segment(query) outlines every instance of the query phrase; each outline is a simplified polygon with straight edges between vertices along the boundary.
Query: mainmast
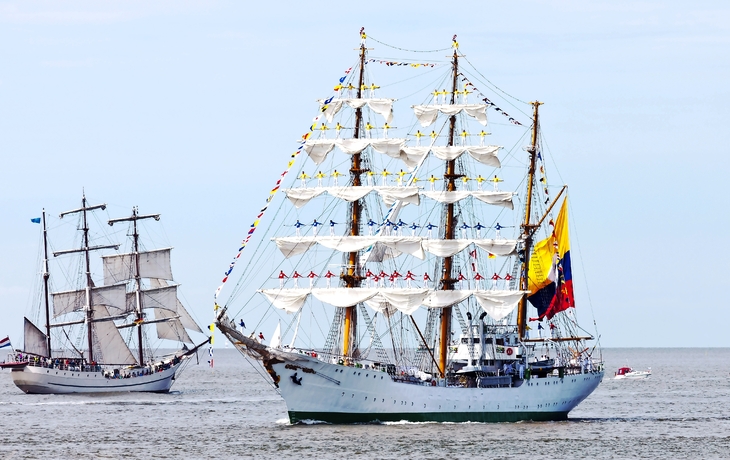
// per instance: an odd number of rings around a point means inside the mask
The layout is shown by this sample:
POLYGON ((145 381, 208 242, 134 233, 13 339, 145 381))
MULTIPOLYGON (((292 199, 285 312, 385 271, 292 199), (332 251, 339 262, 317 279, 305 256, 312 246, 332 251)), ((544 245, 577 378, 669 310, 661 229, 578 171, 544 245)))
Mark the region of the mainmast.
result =
POLYGON ((76 213, 82 213, 82 229, 83 234, 82 241, 82 248, 55 252, 54 256, 70 253, 79 252, 84 252, 85 258, 86 279, 85 294, 85 313, 86 311, 85 321, 87 328, 88 350, 88 362, 94 362, 93 351, 93 310, 91 290, 94 285, 90 269, 90 259, 89 252, 93 250, 107 249, 111 248, 118 249, 119 245, 110 245, 89 247, 89 242, 87 212, 97 209, 106 209, 106 204, 87 206, 87 202, 84 193, 82 197, 82 207, 77 209, 61 213, 59 217, 62 218, 66 215, 76 213))
MULTIPOLYGON (((439 362, 441 376, 445 378, 449 343, 451 339, 451 328, 452 306, 442 308, 440 327, 439 362)), ((458 280, 453 278, 453 256, 443 257, 442 267, 441 290, 453 290, 454 283, 458 280)), ((455 228, 454 203, 449 203, 445 206, 444 229, 444 240, 454 240, 455 228)), ((456 173, 456 160, 447 160, 444 178, 447 191, 456 191, 456 181, 461 175, 456 173)), ((454 105, 457 88, 458 66, 458 43, 454 34, 452 46, 454 50, 452 63, 453 67, 452 88, 450 104, 454 105)), ((449 122, 448 146, 453 146, 456 126, 456 115, 451 115, 449 122)))
POLYGON ((45 214, 45 210, 44 208, 42 213, 43 231, 44 254, 43 269, 44 297, 46 320, 47 352, 49 358, 52 357, 51 338, 50 307, 49 300, 49 288, 48 288, 50 273, 49 275, 48 258, 47 231, 45 214))
MULTIPOLYGON (((524 241, 524 255, 522 264, 520 288, 524 291, 529 289, 528 274, 530 254, 533 241, 533 230, 535 225, 531 224, 532 200, 534 182, 536 166, 538 134, 539 119, 538 116, 538 107, 544 103, 538 101, 534 101, 529 104, 533 105, 533 125, 531 143, 527 150, 530 157, 528 173, 525 218, 522 230, 524 241)), ((518 333, 521 340, 525 338, 527 314, 527 296, 525 295, 520 301, 517 318, 518 329, 518 333)))
POLYGON ((159 222, 160 214, 142 215, 138 215, 138 208, 134 206, 131 217, 123 218, 111 219, 107 222, 112 227, 114 223, 128 221, 133 221, 133 252, 135 289, 135 307, 136 319, 134 323, 137 325, 138 347, 138 360, 140 366, 144 366, 143 343, 142 325, 144 321, 144 317, 142 301, 142 288, 140 267, 139 246, 139 237, 137 225, 137 221, 145 219, 152 218, 159 222))
MULTIPOLYGON (((343 334, 342 356, 353 356, 357 332, 357 315, 356 306, 345 307, 343 334)), ((348 253, 348 263, 346 269, 346 273, 343 277, 347 288, 354 288, 359 287, 362 279, 358 264, 358 251, 348 253)), ((350 203, 349 213, 351 217, 349 224, 349 234, 354 237, 359 235, 360 220, 362 211, 362 200, 356 200, 350 203)), ((362 92, 364 84, 365 57, 367 49, 365 44, 366 36, 363 27, 360 31, 361 40, 360 55, 359 80, 357 90, 357 99, 362 98, 362 92)), ((361 174, 366 171, 361 169, 361 153, 352 155, 350 174, 352 186, 356 187, 361 186, 361 174)), ((355 109, 355 117, 354 138, 358 139, 361 135, 362 113, 362 107, 355 109)))

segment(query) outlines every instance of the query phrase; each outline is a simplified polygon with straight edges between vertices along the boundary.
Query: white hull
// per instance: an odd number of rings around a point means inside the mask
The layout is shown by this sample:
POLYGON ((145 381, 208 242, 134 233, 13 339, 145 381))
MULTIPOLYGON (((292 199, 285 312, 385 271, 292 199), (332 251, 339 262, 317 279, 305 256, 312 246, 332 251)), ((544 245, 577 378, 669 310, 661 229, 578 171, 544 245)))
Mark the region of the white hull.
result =
POLYGON ((651 376, 651 372, 644 371, 640 371, 638 372, 633 372, 622 375, 617 375, 616 374, 615 379, 619 379, 638 380, 645 379, 651 376))
POLYGON ((54 369, 32 366, 26 366, 21 369, 12 369, 11 377, 16 386, 26 393, 41 394, 97 393, 120 392, 168 392, 174 381, 176 371, 180 364, 178 363, 165 370, 148 375, 127 378, 113 379, 105 377, 102 372, 86 372, 54 369))
POLYGON ((337 423, 347 423, 406 420, 413 421, 463 422, 467 421, 490 422, 529 420, 565 420, 569 412, 593 392, 604 376, 604 371, 565 375, 562 379, 556 376, 519 381, 519 386, 495 388, 475 388, 445 387, 395 382, 387 373, 371 369, 357 368, 325 363, 306 356, 275 351, 271 354, 285 361, 269 365, 279 377, 279 388, 288 408, 291 423, 309 419, 337 423), (300 385, 294 382, 293 375, 297 379, 301 378, 300 385))

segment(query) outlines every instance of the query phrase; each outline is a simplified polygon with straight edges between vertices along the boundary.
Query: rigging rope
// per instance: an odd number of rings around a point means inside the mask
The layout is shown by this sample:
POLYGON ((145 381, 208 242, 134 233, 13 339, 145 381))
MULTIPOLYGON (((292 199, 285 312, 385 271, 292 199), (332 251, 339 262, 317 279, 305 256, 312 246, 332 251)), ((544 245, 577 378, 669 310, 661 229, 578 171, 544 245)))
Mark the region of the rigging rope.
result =
MULTIPOLYGON (((320 113, 314 118, 309 128, 309 132, 303 135, 300 145, 294 153, 293 153, 285 171, 281 174, 272 190, 269 193, 265 205, 259 212, 253 224, 251 225, 246 237, 242 242, 237 254, 230 264, 219 287, 215 291, 214 299, 217 299, 221 291, 228 279, 243 251, 253 235, 272 200, 280 188, 281 182, 291 169, 309 137, 327 109, 329 103, 333 100, 335 96, 331 96, 330 98, 326 99, 320 109, 320 113)), ((352 70, 352 66, 345 71, 345 75, 339 79, 339 88, 341 84, 347 77, 352 70)), ((218 308, 216 303, 216 310, 218 308)))
POLYGON ((510 98, 514 99, 514 100, 524 104, 530 104, 527 102, 519 99, 511 95, 497 86, 488 79, 480 72, 477 69, 466 57, 465 55, 459 56, 468 62, 474 71, 478 74, 487 82, 499 91, 510 98))
POLYGON ((367 38, 385 46, 402 51, 410 52, 423 53, 439 52, 448 51, 452 49, 451 47, 446 48, 442 49, 430 50, 411 50, 402 48, 387 44, 378 40, 374 38, 370 35, 368 35, 367 38))

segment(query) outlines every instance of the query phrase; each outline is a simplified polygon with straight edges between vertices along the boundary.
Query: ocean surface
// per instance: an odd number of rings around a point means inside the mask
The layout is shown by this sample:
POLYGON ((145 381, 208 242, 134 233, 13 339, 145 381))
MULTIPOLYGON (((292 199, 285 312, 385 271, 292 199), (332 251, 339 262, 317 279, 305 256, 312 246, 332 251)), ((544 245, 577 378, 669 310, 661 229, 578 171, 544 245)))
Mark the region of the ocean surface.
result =
POLYGON ((480 424, 400 423, 340 426, 323 424, 289 425, 284 403, 265 378, 234 349, 215 350, 215 369, 207 367, 207 353, 201 353, 199 366, 194 361, 184 369, 169 394, 67 395, 25 395, 12 384, 9 371, 0 371, 0 459, 89 459, 96 458, 153 459, 309 458, 324 459, 370 458, 427 459, 479 458, 500 459, 535 458, 730 458, 730 349, 604 349, 603 354, 607 370, 606 378, 590 397, 570 413, 569 421, 480 424), (613 372, 624 364, 640 370, 652 367, 653 376, 643 381, 613 380, 613 372))

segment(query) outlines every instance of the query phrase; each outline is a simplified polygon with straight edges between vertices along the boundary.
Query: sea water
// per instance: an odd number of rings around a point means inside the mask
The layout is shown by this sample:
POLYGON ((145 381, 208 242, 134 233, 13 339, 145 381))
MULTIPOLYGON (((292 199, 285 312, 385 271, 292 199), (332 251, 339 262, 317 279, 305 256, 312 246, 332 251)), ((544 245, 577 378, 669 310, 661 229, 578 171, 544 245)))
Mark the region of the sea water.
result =
POLYGON ((288 424, 285 405, 259 366, 249 362, 234 349, 215 350, 215 368, 208 368, 207 353, 201 353, 199 365, 193 360, 178 377, 170 394, 52 395, 25 395, 12 384, 9 371, 0 371, 0 459, 69 459, 116 458, 135 459, 291 458, 342 459, 354 458, 443 459, 468 458, 511 459, 546 458, 730 458, 730 348, 714 349, 605 349, 603 353, 607 371, 605 379, 591 396, 569 414, 569 421, 484 424, 395 423, 362 425, 288 424), (651 366, 652 376, 646 380, 613 380, 613 371, 625 364, 641 371, 651 366))

